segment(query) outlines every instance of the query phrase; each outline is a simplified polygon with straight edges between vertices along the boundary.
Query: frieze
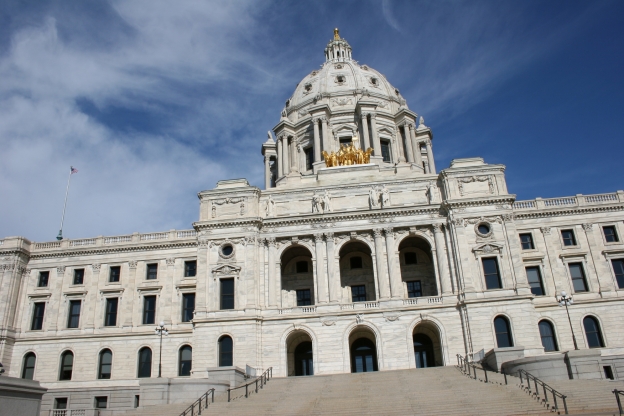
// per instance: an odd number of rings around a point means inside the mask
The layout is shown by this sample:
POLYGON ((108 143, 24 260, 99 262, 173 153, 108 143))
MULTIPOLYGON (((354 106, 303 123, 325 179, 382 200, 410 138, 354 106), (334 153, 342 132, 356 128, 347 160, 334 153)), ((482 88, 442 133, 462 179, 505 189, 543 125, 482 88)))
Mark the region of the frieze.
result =
POLYGON ((64 274, 66 269, 66 266, 61 266, 57 267, 57 274, 64 274))
POLYGON ((94 272, 99 272, 101 268, 101 264, 95 263, 96 264, 92 264, 91 267, 94 272))

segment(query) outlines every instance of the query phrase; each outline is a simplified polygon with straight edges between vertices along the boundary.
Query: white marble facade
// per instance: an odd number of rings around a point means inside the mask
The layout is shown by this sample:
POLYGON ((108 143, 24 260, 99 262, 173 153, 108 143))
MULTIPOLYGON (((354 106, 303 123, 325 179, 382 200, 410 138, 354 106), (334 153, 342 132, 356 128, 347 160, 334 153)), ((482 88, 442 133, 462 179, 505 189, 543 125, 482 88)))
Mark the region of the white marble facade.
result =
POLYGON ((624 347, 624 331, 620 325, 624 291, 618 284, 617 260, 624 259, 624 192, 520 201, 507 191, 503 165, 491 165, 478 158, 454 160, 449 167, 437 173, 432 152, 432 133, 381 73, 352 59, 349 44, 338 36, 327 45, 324 64, 304 78, 287 102, 279 122, 263 146, 266 189, 250 186, 245 179, 220 181, 215 189, 199 192, 200 216, 193 229, 40 243, 16 236, 0 239, 0 360, 11 376, 22 377, 26 354, 35 353, 34 377, 48 388, 87 388, 138 386, 138 353, 143 346, 153 349, 151 377, 157 375, 159 338, 154 335, 154 324, 143 324, 144 297, 156 296, 155 322, 164 321, 170 333, 163 341, 162 377, 178 377, 179 349, 186 344, 192 347, 192 377, 202 378, 219 365, 218 339, 226 334, 233 339, 233 366, 262 368, 273 367, 275 376, 295 375, 294 351, 301 342, 311 341, 314 374, 344 373, 352 370, 351 347, 358 339, 367 338, 375 345, 378 370, 416 368, 413 334, 425 334, 433 341, 433 365, 454 365, 456 354, 472 356, 498 347, 493 320, 499 315, 508 318, 513 343, 526 357, 546 354, 537 324, 543 319, 551 322, 558 351, 574 348, 565 308, 560 307, 555 296, 563 289, 575 297, 569 313, 580 350, 591 346, 582 321, 590 314, 600 326, 604 355, 619 353, 624 347), (355 136, 359 147, 374 149, 370 164, 326 168, 320 151, 334 151, 355 136), (112 351, 111 379, 98 379, 98 356, 105 347, 112 351), (483 259, 496 259, 500 287, 487 288, 483 259), (70 349, 74 355, 71 381, 59 381, 61 354, 70 349), (538 267, 543 295, 532 293, 526 267, 538 267), (195 309, 191 322, 183 322, 183 295, 195 294, 195 309), (107 299, 119 299, 115 325, 105 325, 107 299), (233 281, 233 309, 222 309, 224 280, 233 281), (82 302, 76 329, 68 327, 71 300, 82 302), (33 329, 34 304, 46 304, 40 329, 33 329), (573 284, 570 265, 583 270, 585 290, 573 284), (298 305, 297 291, 309 291, 310 305, 298 305), (196 262, 196 275, 185 276, 185 262, 196 262), (521 246, 520 234, 530 234, 532 245, 521 246), (82 282, 74 283, 75 269, 85 269, 82 282), (155 279, 147 279, 149 264, 157 264, 155 279), (113 267, 120 267, 119 282, 110 282, 113 267), (420 296, 407 286, 420 281, 420 296), (360 298, 354 299, 353 286, 361 287, 360 298), (48 273, 47 284, 40 284, 42 274, 48 273))

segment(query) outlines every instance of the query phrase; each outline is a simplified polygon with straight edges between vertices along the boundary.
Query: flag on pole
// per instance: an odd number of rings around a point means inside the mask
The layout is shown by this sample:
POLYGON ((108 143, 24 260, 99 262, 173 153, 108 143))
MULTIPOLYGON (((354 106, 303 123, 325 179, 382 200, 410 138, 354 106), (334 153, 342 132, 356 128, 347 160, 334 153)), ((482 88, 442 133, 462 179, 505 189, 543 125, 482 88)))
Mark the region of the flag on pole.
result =
POLYGON ((70 166, 71 170, 70 171, 70 175, 78 172, 78 170, 72 166, 70 166))

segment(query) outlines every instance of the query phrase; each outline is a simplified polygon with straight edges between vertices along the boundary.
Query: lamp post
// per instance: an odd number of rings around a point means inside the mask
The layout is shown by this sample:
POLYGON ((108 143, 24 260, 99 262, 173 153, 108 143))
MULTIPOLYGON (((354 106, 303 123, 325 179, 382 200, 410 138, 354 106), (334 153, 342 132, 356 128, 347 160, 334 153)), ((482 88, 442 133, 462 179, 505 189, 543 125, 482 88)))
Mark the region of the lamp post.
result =
POLYGON ((158 374, 158 378, 162 377, 161 376, 161 370, 162 350, 162 336, 164 335, 168 335, 168 331, 165 327, 164 325, 165 325, 164 321, 161 321, 155 330, 155 334, 159 336, 160 338, 159 360, 158 374))
POLYGON ((572 295, 567 295, 566 291, 561 291, 560 296, 558 300, 559 304, 561 307, 565 306, 570 326, 575 350, 579 350, 577 343, 574 333, 568 308, 568 306, 573 304, 573 302, 572 295))

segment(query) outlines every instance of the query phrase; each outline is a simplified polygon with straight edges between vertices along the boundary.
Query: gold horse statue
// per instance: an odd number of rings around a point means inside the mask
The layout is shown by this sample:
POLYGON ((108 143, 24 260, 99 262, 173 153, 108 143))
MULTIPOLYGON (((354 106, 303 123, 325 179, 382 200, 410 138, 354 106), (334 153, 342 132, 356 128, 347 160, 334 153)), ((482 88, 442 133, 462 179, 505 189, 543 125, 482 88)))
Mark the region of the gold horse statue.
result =
POLYGON ((366 164, 370 163, 370 157, 373 152, 373 149, 369 147, 366 151, 357 148, 352 144, 347 145, 342 145, 338 151, 329 153, 323 149, 322 154, 327 167, 346 166, 361 164, 366 164))

